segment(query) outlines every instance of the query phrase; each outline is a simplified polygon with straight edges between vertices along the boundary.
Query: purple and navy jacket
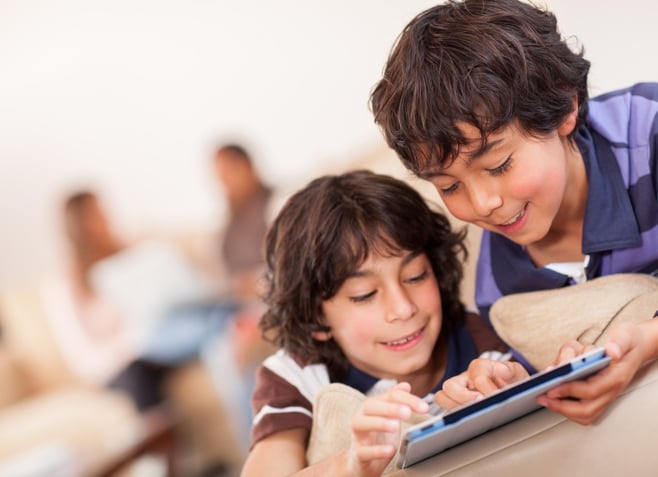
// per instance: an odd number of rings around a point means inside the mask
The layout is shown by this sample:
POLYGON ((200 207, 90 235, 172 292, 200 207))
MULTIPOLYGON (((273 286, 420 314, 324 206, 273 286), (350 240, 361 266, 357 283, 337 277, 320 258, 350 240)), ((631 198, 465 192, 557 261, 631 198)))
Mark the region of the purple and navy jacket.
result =
MULTIPOLYGON (((618 273, 644 273, 658 275, 658 83, 640 83, 626 89, 610 92, 590 100, 587 121, 576 133, 576 142, 585 162, 589 185, 583 230, 582 251, 590 257, 586 270, 587 279, 618 273)), ((477 264, 476 303, 482 316, 488 321, 490 307, 501 296, 515 293, 551 289, 573 284, 569 277, 549 269, 536 267, 522 247, 501 235, 484 230, 477 264)))

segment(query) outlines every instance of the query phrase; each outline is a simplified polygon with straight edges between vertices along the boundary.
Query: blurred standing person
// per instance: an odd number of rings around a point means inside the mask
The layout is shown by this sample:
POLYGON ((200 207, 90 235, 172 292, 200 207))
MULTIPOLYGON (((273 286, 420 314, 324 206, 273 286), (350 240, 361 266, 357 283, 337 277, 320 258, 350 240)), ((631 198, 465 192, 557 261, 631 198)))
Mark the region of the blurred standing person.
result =
POLYGON ((247 149, 240 144, 227 142, 220 145, 215 149, 212 158, 213 171, 227 203, 228 217, 223 228, 217 248, 223 271, 219 285, 222 289, 220 301, 235 307, 236 312, 230 322, 226 333, 216 335, 213 344, 205 348, 203 354, 204 362, 212 375, 221 399, 234 411, 231 416, 246 454, 248 447, 252 415, 249 403, 256 367, 273 349, 261 339, 258 323, 264 310, 260 297, 259 283, 264 271, 264 240, 269 223, 268 212, 273 190, 263 182, 247 149))
POLYGON ((262 273, 264 261, 262 248, 268 222, 267 211, 272 192, 271 188, 264 184, 256 170, 250 155, 243 146, 233 143, 218 146, 213 157, 213 165, 216 176, 226 198, 229 210, 229 217, 222 237, 221 254, 226 271, 227 283, 227 292, 238 301, 250 301, 257 296, 257 282, 262 273))

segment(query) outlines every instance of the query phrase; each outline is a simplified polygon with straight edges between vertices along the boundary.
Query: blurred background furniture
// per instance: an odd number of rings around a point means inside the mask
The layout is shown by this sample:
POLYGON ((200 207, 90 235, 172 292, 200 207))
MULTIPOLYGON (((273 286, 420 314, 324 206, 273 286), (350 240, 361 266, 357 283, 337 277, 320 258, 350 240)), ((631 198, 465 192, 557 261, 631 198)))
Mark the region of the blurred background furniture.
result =
POLYGON ((29 461, 32 470, 24 476, 63 475, 69 477, 86 475, 132 453, 134 458, 158 448, 149 444, 165 443, 165 448, 175 445, 175 460, 182 476, 202 475, 203 470, 223 465, 239 469, 243 458, 209 373, 199 362, 195 361, 176 371, 167 384, 170 406, 169 413, 154 422, 151 416, 140 416, 128 398, 116 392, 82 383, 72 375, 58 351, 46 321, 43 298, 39 284, 18 290, 5 291, 0 297, 0 468, 29 461))

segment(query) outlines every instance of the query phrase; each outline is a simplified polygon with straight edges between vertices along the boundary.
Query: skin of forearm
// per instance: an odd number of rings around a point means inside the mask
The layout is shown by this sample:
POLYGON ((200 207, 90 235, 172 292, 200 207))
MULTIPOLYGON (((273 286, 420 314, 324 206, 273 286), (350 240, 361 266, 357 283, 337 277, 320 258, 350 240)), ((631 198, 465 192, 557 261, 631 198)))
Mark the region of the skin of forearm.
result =
POLYGON ((294 472, 287 471, 282 468, 277 469, 276 462, 261 463, 257 464, 253 462, 243 468, 242 477, 246 477, 259 475, 265 475, 283 477, 324 477, 328 476, 337 477, 355 477, 356 474, 348 470, 348 451, 343 451, 317 463, 294 472))
POLYGON ((355 474, 348 470, 348 451, 343 451, 330 457, 329 457, 311 466, 305 468, 293 474, 289 477, 323 477, 327 476, 344 477, 354 477, 355 474))

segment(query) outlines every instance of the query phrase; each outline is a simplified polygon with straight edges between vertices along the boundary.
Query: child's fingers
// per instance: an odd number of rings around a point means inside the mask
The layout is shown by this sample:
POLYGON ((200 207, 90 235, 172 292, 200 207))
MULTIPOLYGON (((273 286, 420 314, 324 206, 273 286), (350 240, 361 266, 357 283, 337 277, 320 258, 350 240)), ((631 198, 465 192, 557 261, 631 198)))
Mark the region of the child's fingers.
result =
POLYGON ((571 420, 582 425, 591 425, 601 416, 607 407, 615 398, 617 394, 613 393, 605 393, 592 400, 587 399, 585 400, 554 398, 550 398, 544 394, 537 399, 537 403, 555 412, 560 413, 571 420))
POLYGON ((376 444, 378 445, 360 446, 355 450, 356 456, 358 460, 364 462, 383 459, 390 459, 394 455, 397 450, 395 446, 388 444, 376 444))
MULTIPOLYGON (((358 413, 352 420, 352 442, 357 452, 361 449, 366 448, 379 447, 381 451, 382 446, 388 446, 394 450, 397 449, 400 437, 401 421, 398 419, 394 419, 378 416, 370 416, 358 413)), ((387 457, 388 453, 375 457, 378 458, 387 457)))
POLYGON ((434 399, 437 405, 444 409, 450 410, 466 402, 469 402, 482 397, 482 394, 476 391, 469 391, 470 394, 462 400, 456 400, 452 398, 449 394, 442 390, 435 394, 434 399))
POLYGON ((373 416, 357 413, 352 420, 352 428, 353 432, 359 435, 365 435, 373 432, 382 433, 397 433, 400 428, 400 420, 398 419, 390 418, 382 416, 373 416))
POLYGON ((464 373, 463 373, 445 381, 441 391, 437 392, 434 397, 435 402, 440 406, 446 409, 451 409, 465 402, 469 402, 483 396, 478 390, 472 388, 469 384, 468 376, 464 373))
POLYGON ((406 405, 393 402, 383 401, 375 399, 364 401, 361 410, 358 414, 366 416, 384 417, 391 419, 405 419, 411 416, 411 409, 406 405))
POLYGON ((451 409, 461 404, 469 402, 495 392, 502 387, 527 377, 527 373, 519 363, 494 361, 487 359, 476 359, 471 362, 466 372, 446 380, 441 391, 435 394, 434 399, 437 404, 446 409, 451 409))
MULTIPOLYGON (((424 400, 419 397, 414 395, 409 392, 410 386, 406 383, 400 383, 374 399, 369 399, 364 402, 364 406, 376 406, 375 401, 391 403, 403 406, 412 411, 418 413, 424 413, 428 411, 428 405, 424 400)), ((376 414, 377 410, 372 412, 376 414)))
POLYGON ((502 387, 528 377, 528 373, 520 363, 508 361, 493 362, 493 371, 494 381, 498 387, 502 387))
MULTIPOLYGON (((497 368, 495 366, 498 362, 486 359, 476 359, 470 363, 467 373, 468 373, 468 387, 484 395, 489 394, 498 390, 500 386, 497 384, 496 375, 497 368)), ((509 374, 506 368, 504 368, 505 375, 509 374)))
POLYGON ((555 365, 561 364, 566 362, 585 352, 585 345, 575 340, 570 340, 565 343, 561 347, 556 358, 553 363, 555 365))

